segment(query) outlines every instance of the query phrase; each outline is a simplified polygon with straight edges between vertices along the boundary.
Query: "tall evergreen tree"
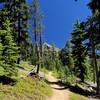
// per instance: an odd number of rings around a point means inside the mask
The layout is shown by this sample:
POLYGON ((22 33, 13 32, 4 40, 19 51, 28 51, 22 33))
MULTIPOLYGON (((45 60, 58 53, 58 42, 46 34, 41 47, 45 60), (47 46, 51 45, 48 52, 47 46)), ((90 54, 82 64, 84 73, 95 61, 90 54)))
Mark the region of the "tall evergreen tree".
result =
POLYGON ((88 28, 89 29, 88 32, 88 36, 90 43, 92 53, 91 51, 91 53, 93 61, 94 71, 95 69, 95 73, 94 76, 95 74, 94 78, 96 76, 97 90, 97 94, 100 94, 100 77, 99 79, 100 75, 99 77, 100 69, 97 64, 97 56, 96 55, 97 51, 96 53, 96 48, 99 44, 100 46, 100 32, 99 34, 100 30, 100 0, 90 0, 89 4, 88 5, 88 6, 91 10, 92 12, 92 16, 89 18, 87 28, 85 25, 86 28, 86 32, 88 28))
POLYGON ((73 58, 72 57, 72 53, 71 42, 69 41, 68 40, 64 48, 60 51, 59 55, 62 62, 64 66, 66 66, 66 64, 71 72, 74 66, 73 58))
POLYGON ((88 31, 89 37, 91 48, 92 54, 91 52, 94 66, 94 68, 96 76, 97 90, 97 94, 100 94, 100 75, 99 77, 100 70, 99 66, 97 64, 97 52, 99 50, 100 50, 100 48, 98 46, 99 44, 100 46, 100 0, 91 0, 89 4, 88 5, 92 12, 92 16, 88 19, 88 25, 89 23, 88 27, 88 31), (97 51, 97 47, 98 47, 98 49, 97 51))
MULTIPOLYGON (((22 59, 26 59, 26 52, 28 52, 24 49, 26 49, 26 45, 28 45, 28 37, 29 39, 28 32, 28 20, 29 16, 28 9, 26 2, 26 0, 5 0, 4 2, 3 0, 3 5, 4 5, 3 9, 0 11, 2 16, 1 17, 1 26, 4 19, 5 20, 6 18, 10 18, 9 19, 12 23, 11 27, 13 27, 13 31, 14 41, 15 41, 17 45, 21 47, 19 50, 21 52, 19 52, 21 56, 22 59), (5 14, 4 12, 5 10, 5 14)), ((18 62, 19 64, 19 59, 18 62)))
POLYGON ((78 20, 76 24, 75 24, 73 32, 71 33, 72 35, 72 40, 71 41, 73 45, 72 50, 74 51, 72 51, 74 59, 75 65, 75 72, 76 70, 78 74, 82 81, 84 82, 84 79, 85 69, 83 64, 85 59, 85 47, 83 45, 83 36, 84 32, 81 27, 81 23, 78 22, 78 20))
POLYGON ((10 76, 12 75, 16 75, 17 70, 16 69, 17 66, 16 63, 19 56, 18 53, 18 48, 14 42, 12 33, 12 29, 10 28, 10 24, 11 25, 9 20, 6 20, 3 24, 3 28, 0 29, 0 42, 2 49, 1 55, 1 59, 0 59, 2 63, 1 64, 1 65, 4 69, 6 74, 10 76))

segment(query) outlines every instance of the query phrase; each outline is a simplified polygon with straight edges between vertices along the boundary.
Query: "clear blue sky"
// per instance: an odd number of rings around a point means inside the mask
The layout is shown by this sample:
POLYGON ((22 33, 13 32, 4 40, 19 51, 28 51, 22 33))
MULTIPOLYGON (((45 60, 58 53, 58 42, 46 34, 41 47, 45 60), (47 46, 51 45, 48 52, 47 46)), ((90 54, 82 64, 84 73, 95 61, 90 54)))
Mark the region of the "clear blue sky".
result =
MULTIPOLYGON (((78 19, 82 21, 84 21, 91 13, 87 6, 86 6, 89 1, 90 0, 78 0, 78 2, 76 2, 73 0, 40 0, 41 8, 43 12, 44 16, 44 30, 43 35, 44 41, 45 41, 51 44, 55 44, 58 48, 64 47, 65 44, 67 40, 69 40, 71 38, 70 33, 72 31, 74 22, 78 19)), ((31 2, 31 0, 27 0, 30 2, 31 2)))

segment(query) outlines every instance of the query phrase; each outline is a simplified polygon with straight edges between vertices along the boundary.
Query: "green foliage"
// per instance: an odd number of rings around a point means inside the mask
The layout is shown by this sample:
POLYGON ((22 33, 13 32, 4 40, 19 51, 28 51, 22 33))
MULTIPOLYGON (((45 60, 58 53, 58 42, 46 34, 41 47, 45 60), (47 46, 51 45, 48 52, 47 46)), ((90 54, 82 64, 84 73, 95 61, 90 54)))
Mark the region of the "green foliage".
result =
POLYGON ((42 66, 40 69, 40 71, 46 74, 50 73, 49 72, 46 68, 42 66))
POLYGON ((75 71, 76 75, 80 77, 82 81, 84 81, 84 77, 85 69, 83 65, 86 55, 86 49, 84 45, 83 44, 83 38, 85 31, 84 33, 83 26, 82 28, 83 23, 79 23, 79 22, 78 20, 76 24, 75 24, 73 32, 71 33, 72 35, 72 40, 71 41, 73 45, 72 50, 74 60, 75 64, 75 71))
POLYGON ((59 60, 58 53, 54 50, 54 46, 53 48, 52 46, 50 51, 48 48, 44 47, 43 50, 44 48, 43 55, 43 59, 44 67, 49 70, 54 70, 58 65, 59 67, 58 63, 59 65, 59 60))
POLYGON ((62 80, 65 80, 66 76, 66 73, 64 72, 68 72, 65 68, 65 66, 61 65, 60 66, 58 70, 57 69, 58 74, 58 78, 62 80))
MULTIPOLYGON (((20 46, 19 52, 20 58, 23 58, 21 59, 26 60, 27 58, 27 52, 28 54, 27 49, 29 43, 28 38, 29 40, 28 29, 28 20, 29 16, 28 7, 26 3, 26 0, 18 1, 20 0, 14 0, 10 1, 4 0, 3 2, 3 6, 0 10, 1 15, 0 18, 0 22, 1 26, 2 26, 5 20, 8 19, 9 19, 12 24, 10 26, 12 29, 13 35, 12 33, 13 37, 14 42, 18 45, 16 46, 20 46)), ((1 1, 0 3, 2 3, 1 1)))
POLYGON ((61 66, 58 72, 58 78, 62 80, 61 81, 65 82, 63 83, 71 84, 75 84, 76 80, 76 76, 72 73, 68 67, 69 66, 61 66))
POLYGON ((1 58, 0 63, 1 61, 1 66, 4 68, 6 76, 7 75, 11 75, 9 76, 14 75, 16 75, 17 70, 16 69, 16 65, 17 67, 16 62, 18 58, 18 48, 14 42, 11 29, 10 27, 10 23, 9 20, 6 20, 3 24, 3 26, 4 28, 0 30, 0 34, 1 42, 0 40, 1 46, 2 48, 0 49, 2 49, 0 53, 1 53, 1 58))
POLYGON ((93 80, 93 68, 90 61, 89 57, 87 56, 84 61, 83 66, 84 64, 85 71, 84 75, 86 80, 94 81, 93 80))
POLYGON ((89 100, 87 98, 78 94, 73 93, 70 93, 69 97, 70 95, 70 100, 89 100))
POLYGON ((29 62, 21 61, 19 67, 20 67, 27 70, 31 70, 35 67, 34 66, 29 64, 29 62))
POLYGON ((37 59, 37 57, 35 51, 35 50, 34 46, 31 42, 28 47, 28 52, 27 56, 28 62, 29 60, 32 65, 36 65, 37 59))
POLYGON ((76 83, 76 76, 73 74, 68 74, 70 75, 66 76, 66 83, 71 85, 76 83))
POLYGON ((0 99, 3 100, 9 100, 7 99, 12 100, 21 100, 19 99, 24 100, 31 100, 29 99, 36 100, 44 100, 47 98, 45 97, 51 96, 52 92, 50 87, 43 81, 39 81, 38 79, 33 79, 29 77, 27 78, 21 79, 17 79, 17 83, 13 86, 8 85, 4 85, 0 84, 0 99))
POLYGON ((56 67, 54 71, 53 69, 53 76, 59 79, 63 82, 69 84, 75 84, 76 82, 76 76, 72 73, 68 67, 69 66, 64 66, 61 62, 57 70, 56 67))
POLYGON ((66 66, 67 65, 70 70, 71 72, 74 66, 74 62, 72 57, 72 53, 71 42, 69 41, 67 41, 65 46, 59 53, 60 60, 61 60, 64 66, 66 66))

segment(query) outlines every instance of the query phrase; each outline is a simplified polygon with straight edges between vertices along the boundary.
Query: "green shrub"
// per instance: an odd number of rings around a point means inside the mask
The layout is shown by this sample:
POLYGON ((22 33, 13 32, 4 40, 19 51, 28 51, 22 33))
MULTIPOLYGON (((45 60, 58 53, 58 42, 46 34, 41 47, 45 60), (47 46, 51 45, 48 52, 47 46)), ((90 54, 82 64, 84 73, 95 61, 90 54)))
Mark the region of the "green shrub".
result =
POLYGON ((71 84, 75 84, 76 83, 76 79, 75 75, 71 74, 70 76, 69 74, 66 78, 66 83, 71 84))

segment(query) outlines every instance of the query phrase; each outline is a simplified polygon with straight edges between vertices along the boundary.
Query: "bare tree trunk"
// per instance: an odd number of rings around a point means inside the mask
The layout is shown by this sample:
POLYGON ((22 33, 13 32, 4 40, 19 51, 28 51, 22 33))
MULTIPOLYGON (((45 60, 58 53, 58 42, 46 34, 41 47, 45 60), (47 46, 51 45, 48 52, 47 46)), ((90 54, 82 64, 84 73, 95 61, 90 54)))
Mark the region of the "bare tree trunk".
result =
POLYGON ((37 73, 36 71, 37 75, 39 73, 40 65, 40 52, 38 43, 36 44, 37 46, 36 47, 37 51, 36 49, 37 55, 37 73))
POLYGON ((42 54, 42 33, 40 33, 40 53, 41 59, 43 55, 42 54))
MULTIPOLYGON (((21 5, 20 4, 21 4, 20 0, 19 1, 19 5, 18 16, 18 45, 20 48, 20 41, 21 29, 20 22, 21 24, 20 13, 20 9, 21 5)), ((20 56, 17 61, 18 65, 20 62, 20 56)), ((19 47, 19 52, 21 52, 20 49, 19 47)))
POLYGON ((94 67, 95 71, 94 69, 95 72, 94 72, 96 76, 96 80, 97 88, 96 90, 97 94, 100 94, 100 90, 99 77, 99 71, 97 63, 96 54, 96 50, 95 46, 92 35, 90 38, 90 39, 92 50, 92 56, 94 67))

